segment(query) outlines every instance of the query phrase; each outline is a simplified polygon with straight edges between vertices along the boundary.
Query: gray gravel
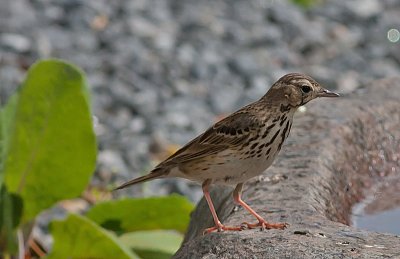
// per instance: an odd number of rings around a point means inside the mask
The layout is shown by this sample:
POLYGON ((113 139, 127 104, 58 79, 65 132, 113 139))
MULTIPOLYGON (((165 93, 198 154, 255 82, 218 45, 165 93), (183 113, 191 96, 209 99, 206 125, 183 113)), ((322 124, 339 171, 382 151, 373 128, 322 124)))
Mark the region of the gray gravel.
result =
MULTIPOLYGON (((393 43, 388 40, 387 33, 392 28, 400 30, 400 2, 396 0, 357 0, 351 1, 327 0, 306 10, 287 1, 239 1, 199 1, 195 0, 179 1, 140 0, 130 1, 82 0, 1 0, 0 8, 0 99, 2 103, 16 88, 30 64, 39 58, 58 57, 71 61, 79 66, 86 72, 93 96, 93 107, 97 122, 96 129, 100 141, 99 165, 92 185, 103 186, 123 181, 146 172, 154 162, 151 150, 169 143, 182 145, 206 128, 220 115, 227 114, 247 103, 260 97, 277 78, 288 72, 298 71, 310 74, 329 88, 349 92, 370 80, 398 75, 400 71, 400 42, 393 43)), ((198 189, 193 189, 192 184, 184 181, 160 181, 149 184, 144 188, 131 188, 124 192, 136 195, 159 194, 177 192, 185 194, 196 202, 202 194, 198 189)))

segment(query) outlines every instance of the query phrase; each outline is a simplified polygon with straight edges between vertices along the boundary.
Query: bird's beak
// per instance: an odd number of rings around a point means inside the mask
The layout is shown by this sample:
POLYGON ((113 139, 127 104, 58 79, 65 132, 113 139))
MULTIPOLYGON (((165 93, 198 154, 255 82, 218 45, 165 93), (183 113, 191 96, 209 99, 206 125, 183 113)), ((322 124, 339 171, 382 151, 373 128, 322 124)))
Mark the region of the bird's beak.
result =
POLYGON ((322 89, 321 91, 317 93, 317 97, 339 97, 340 95, 336 93, 330 91, 326 89, 322 89))

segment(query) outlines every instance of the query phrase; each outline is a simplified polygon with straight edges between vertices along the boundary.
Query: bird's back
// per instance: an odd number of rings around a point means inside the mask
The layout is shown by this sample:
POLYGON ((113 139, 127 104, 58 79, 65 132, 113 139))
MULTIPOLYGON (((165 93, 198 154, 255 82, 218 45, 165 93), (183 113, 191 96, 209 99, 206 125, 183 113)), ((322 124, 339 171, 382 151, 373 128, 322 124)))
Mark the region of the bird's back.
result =
POLYGON ((185 178, 193 181, 202 182, 208 179, 212 179, 212 183, 232 185, 245 181, 255 176, 259 175, 270 166, 281 148, 284 141, 287 137, 291 128, 294 110, 278 111, 279 107, 274 109, 266 107, 256 102, 245 107, 217 123, 158 166, 156 168, 170 166, 170 172, 168 176, 185 178))

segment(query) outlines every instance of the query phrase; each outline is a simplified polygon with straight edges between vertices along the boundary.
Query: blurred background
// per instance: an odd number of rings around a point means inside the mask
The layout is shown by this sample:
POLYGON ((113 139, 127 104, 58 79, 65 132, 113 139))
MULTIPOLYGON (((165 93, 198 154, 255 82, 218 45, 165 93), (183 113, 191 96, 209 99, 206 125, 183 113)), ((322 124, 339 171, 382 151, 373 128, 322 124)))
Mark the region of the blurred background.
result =
MULTIPOLYGON (((92 105, 95 118, 95 128, 99 143, 98 166, 86 196, 60 208, 54 208, 49 217, 63 209, 84 210, 89 206, 94 190, 101 192, 131 178, 147 173, 151 167, 201 132, 221 117, 262 96, 273 82, 288 72, 300 72, 308 74, 328 88, 343 93, 351 92, 371 80, 400 75, 400 1, 396 0, 291 0, 219 0, 134 0, 130 1, 82 0, 1 0, 0 5, 0 100, 2 104, 16 89, 30 65, 39 59, 53 57, 65 59, 81 67, 86 74, 92 94, 92 105)), ((115 195, 145 196, 179 193, 196 202, 202 197, 199 186, 184 180, 159 180, 122 191, 115 195)))

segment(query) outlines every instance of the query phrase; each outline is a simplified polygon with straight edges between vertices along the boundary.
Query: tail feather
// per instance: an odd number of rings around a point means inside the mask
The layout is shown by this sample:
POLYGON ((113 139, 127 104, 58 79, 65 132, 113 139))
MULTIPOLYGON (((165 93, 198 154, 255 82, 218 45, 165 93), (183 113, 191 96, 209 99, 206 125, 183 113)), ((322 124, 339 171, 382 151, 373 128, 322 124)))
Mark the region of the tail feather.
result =
POLYGON ((160 169, 155 169, 150 173, 146 175, 136 178, 122 184, 114 189, 113 190, 113 191, 125 188, 132 185, 159 178, 166 175, 168 173, 164 170, 160 169))

